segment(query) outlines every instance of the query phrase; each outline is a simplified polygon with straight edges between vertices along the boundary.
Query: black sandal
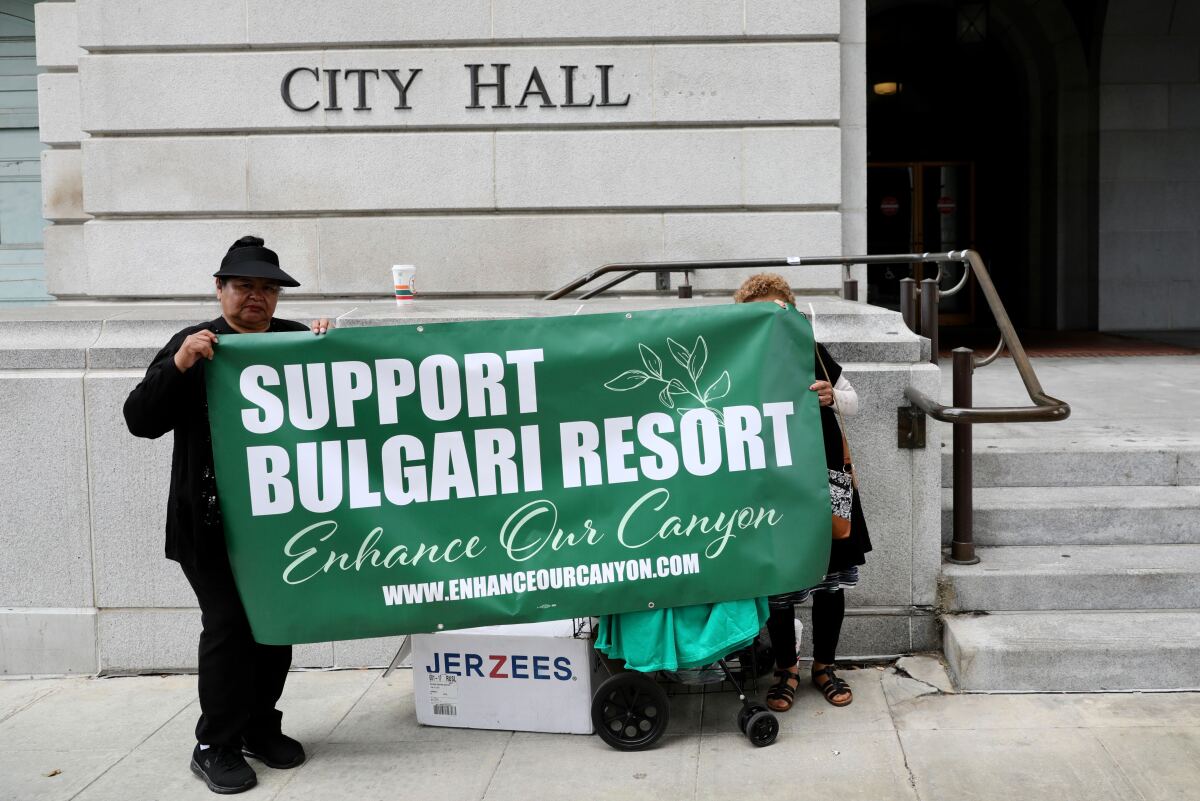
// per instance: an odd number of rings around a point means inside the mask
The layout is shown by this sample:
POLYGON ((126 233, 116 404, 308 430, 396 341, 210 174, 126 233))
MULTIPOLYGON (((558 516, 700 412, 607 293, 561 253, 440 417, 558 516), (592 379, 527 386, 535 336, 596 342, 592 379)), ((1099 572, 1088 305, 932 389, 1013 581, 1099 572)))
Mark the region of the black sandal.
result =
POLYGON ((800 680, 799 674, 788 669, 777 669, 773 673, 779 679, 767 689, 766 699, 768 708, 776 712, 788 711, 793 705, 795 693, 798 688, 800 680), (771 701, 782 702, 783 706, 772 706, 771 701), (793 679, 797 681, 796 687, 792 687, 788 682, 793 679))
POLYGON ((843 707, 849 705, 853 699, 852 691, 849 685, 835 674, 833 665, 829 665, 822 669, 812 673, 812 682, 823 694, 828 703, 836 707, 843 707), (834 701, 836 696, 845 693, 849 696, 842 701, 834 701), (817 680, 822 676, 826 677, 827 681, 821 682, 817 680))

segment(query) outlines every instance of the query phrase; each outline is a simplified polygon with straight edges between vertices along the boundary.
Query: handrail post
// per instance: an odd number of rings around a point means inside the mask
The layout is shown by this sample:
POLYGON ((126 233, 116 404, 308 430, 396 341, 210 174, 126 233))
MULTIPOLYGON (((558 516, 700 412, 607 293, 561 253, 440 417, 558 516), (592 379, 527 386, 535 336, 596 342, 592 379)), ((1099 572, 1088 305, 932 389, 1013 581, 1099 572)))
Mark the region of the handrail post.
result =
POLYGON ((908 277, 899 280, 900 296, 900 309, 903 320, 909 329, 914 333, 918 333, 917 310, 917 284, 914 278, 908 277))
POLYGON ((842 299, 849 301, 858 301, 858 281, 854 279, 849 264, 843 264, 841 270, 843 279, 842 290, 842 299))
POLYGON ((939 328, 938 324, 939 310, 939 289, 938 282, 932 278, 926 278, 921 281, 920 301, 921 317, 920 323, 921 335, 929 339, 930 343, 930 363, 938 365, 939 339, 939 328))
MULTIPOLYGON (((973 467, 972 460, 973 442, 972 425, 957 422, 952 427, 953 447, 952 532, 951 551, 947 561, 954 564, 971 565, 980 561, 976 555, 973 537, 973 467)), ((974 402, 972 396, 973 350, 961 347, 953 350, 953 406, 960 408, 970 408, 974 402)))

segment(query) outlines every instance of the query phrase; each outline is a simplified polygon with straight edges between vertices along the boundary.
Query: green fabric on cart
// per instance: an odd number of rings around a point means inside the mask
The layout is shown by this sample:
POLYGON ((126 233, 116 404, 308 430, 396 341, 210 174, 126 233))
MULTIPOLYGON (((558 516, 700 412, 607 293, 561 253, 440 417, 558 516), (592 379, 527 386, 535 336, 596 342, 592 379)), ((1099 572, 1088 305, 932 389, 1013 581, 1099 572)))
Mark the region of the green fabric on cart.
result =
POLYGON ((595 647, 610 658, 624 661, 627 668, 642 672, 694 668, 710 664, 747 645, 757 636, 769 614, 767 598, 758 598, 680 607, 642 611, 600 617, 595 647))

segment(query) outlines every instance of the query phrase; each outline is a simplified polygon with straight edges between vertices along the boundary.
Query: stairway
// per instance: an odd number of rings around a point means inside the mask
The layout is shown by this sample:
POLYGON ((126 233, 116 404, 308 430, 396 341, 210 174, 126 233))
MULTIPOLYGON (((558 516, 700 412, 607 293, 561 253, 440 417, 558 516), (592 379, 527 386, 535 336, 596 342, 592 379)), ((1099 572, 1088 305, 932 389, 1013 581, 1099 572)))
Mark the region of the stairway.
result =
MULTIPOLYGON (((976 440, 974 536, 980 563, 972 566, 942 565, 943 648, 958 686, 965 691, 1086 691, 1200 688, 1200 444, 1153 444, 1035 440, 976 440)), ((943 541, 950 543, 950 457, 947 443, 943 467, 943 541)))

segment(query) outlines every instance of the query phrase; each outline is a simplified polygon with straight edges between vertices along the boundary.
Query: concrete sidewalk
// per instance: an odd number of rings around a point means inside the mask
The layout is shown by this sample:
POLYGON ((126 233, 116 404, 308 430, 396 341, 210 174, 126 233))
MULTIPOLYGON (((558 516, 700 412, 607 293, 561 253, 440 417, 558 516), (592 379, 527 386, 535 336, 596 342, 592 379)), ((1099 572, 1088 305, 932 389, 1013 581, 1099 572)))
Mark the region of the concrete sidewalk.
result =
MULTIPOLYGON (((810 686, 802 685, 795 708, 781 716, 782 730, 774 746, 757 749, 735 730, 736 697, 727 692, 673 697, 671 731, 652 751, 629 753, 614 752, 597 737, 430 728, 414 721, 411 671, 399 670, 385 680, 379 670, 293 673, 281 704, 286 729, 306 744, 310 761, 294 771, 276 771, 254 763, 261 783, 243 797, 262 800, 481 799, 663 799, 808 798, 944 801, 1052 798, 1056 801, 1175 801, 1200 795, 1200 693, 1076 695, 951 695, 888 666, 843 671, 856 693, 853 705, 840 710, 826 704, 810 686)), ((101 801, 180 801, 215 797, 187 769, 197 709, 194 675, 156 677, 0 681, 0 800, 5 801, 101 801)), ((938 685, 944 680, 934 659, 919 658, 901 662, 908 671, 938 685)))

